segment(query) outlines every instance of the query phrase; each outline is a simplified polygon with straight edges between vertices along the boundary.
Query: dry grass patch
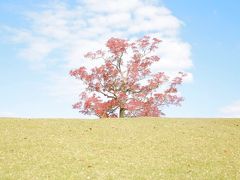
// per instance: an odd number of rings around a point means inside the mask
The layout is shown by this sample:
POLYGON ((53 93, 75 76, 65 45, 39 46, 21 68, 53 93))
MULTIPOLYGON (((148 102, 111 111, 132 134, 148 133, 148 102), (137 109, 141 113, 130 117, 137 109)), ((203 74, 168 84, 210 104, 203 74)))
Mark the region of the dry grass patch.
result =
POLYGON ((1 118, 0 123, 0 175, 1 179, 240 179, 240 119, 163 119, 153 118, 94 120, 87 121, 82 120, 50 119, 11 119, 1 118))

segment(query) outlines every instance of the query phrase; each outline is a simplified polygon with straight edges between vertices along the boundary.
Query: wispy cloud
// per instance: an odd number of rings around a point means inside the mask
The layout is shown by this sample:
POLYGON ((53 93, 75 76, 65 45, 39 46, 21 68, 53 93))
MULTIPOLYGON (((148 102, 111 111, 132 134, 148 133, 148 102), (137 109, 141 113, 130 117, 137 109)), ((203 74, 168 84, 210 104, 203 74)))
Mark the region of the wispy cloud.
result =
POLYGON ((16 31, 15 38, 19 43, 23 43, 27 46, 19 53, 25 58, 31 60, 31 62, 42 60, 47 64, 48 58, 54 51, 65 52, 64 56, 60 57, 67 59, 67 64, 72 67, 81 64, 81 60, 83 52, 97 48, 105 42, 107 38, 114 36, 125 38, 132 38, 141 36, 147 34, 153 34, 157 35, 164 40, 160 50, 162 55, 162 66, 170 68, 175 68, 177 67, 181 69, 192 67, 191 54, 191 46, 187 43, 182 41, 179 35, 179 31, 182 23, 179 19, 172 15, 170 10, 163 6, 140 0, 120 1, 114 1, 106 0, 102 1, 92 0, 78 2, 76 6, 70 8, 67 4, 58 1, 50 4, 38 12, 27 12, 26 16, 31 27, 16 31), (78 52, 76 57, 76 50, 78 52))
MULTIPOLYGON (((47 69, 51 69, 55 74, 52 82, 47 88, 51 94, 58 91, 60 97, 69 96, 69 92, 75 91, 65 86, 76 87, 76 82, 70 82, 68 78, 65 78, 69 69, 75 68, 81 65, 86 65, 90 63, 83 60, 83 54, 89 51, 97 49, 104 45, 106 40, 111 37, 117 37, 133 39, 147 34, 157 36, 163 40, 160 49, 161 62, 155 68, 160 70, 179 71, 189 70, 192 66, 191 53, 191 45, 181 39, 179 32, 183 22, 173 15, 169 9, 153 1, 139 0, 134 0, 124 1, 118 0, 114 1, 110 0, 78 0, 73 7, 63 1, 55 1, 44 6, 38 12, 26 12, 25 15, 29 26, 23 29, 19 28, 14 30, 14 34, 13 38, 16 43, 24 44, 24 48, 20 49, 19 53, 21 57, 29 61, 31 65, 38 65, 47 69)), ((189 80, 193 76, 189 74, 189 80)))
POLYGON ((18 117, 17 114, 11 112, 5 111, 1 111, 0 113, 0 117, 18 117))
POLYGON ((236 117, 240 118, 240 101, 236 101, 231 104, 224 107, 220 110, 223 114, 223 116, 230 117, 236 117))

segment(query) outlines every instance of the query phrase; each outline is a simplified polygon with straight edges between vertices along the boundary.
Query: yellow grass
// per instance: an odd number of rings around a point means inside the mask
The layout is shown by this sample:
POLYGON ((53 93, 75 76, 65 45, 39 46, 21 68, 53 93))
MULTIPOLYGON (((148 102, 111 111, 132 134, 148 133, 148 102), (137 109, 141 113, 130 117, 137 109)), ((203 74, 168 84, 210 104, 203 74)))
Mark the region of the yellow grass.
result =
POLYGON ((0 118, 0 179, 68 179, 173 179, 240 179, 240 119, 171 119, 149 118, 123 119, 81 120, 53 119, 22 119, 0 118))

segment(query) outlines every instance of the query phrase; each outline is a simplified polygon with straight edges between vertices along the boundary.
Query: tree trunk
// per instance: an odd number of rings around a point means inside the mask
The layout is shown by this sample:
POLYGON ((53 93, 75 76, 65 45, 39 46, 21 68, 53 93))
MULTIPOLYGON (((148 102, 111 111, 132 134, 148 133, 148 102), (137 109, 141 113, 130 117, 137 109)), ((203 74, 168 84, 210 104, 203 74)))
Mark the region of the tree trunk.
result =
POLYGON ((124 108, 120 108, 119 115, 120 118, 124 118, 125 116, 125 109, 124 108))

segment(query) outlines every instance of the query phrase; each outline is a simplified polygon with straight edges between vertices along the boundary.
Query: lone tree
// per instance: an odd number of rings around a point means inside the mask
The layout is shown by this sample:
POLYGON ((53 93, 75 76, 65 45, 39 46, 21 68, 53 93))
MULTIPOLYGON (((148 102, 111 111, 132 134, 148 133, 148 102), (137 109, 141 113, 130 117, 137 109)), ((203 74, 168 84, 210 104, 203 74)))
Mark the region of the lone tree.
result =
POLYGON ((161 40, 147 36, 133 42, 117 38, 111 38, 106 42, 107 51, 100 50, 93 52, 89 52, 84 56, 93 60, 103 59, 103 63, 101 66, 97 66, 89 70, 83 67, 70 71, 70 75, 82 81, 86 86, 85 90, 81 93, 79 102, 73 105, 73 108, 78 109, 81 113, 89 115, 95 115, 101 118, 114 117, 127 117, 150 116, 160 116, 165 114, 161 110, 162 106, 167 106, 171 104, 175 105, 179 105, 183 98, 178 96, 176 86, 182 84, 182 78, 186 75, 180 71, 177 77, 171 78, 163 72, 153 73, 151 71, 151 66, 154 62, 158 62, 160 59, 154 52, 156 51, 161 40))

